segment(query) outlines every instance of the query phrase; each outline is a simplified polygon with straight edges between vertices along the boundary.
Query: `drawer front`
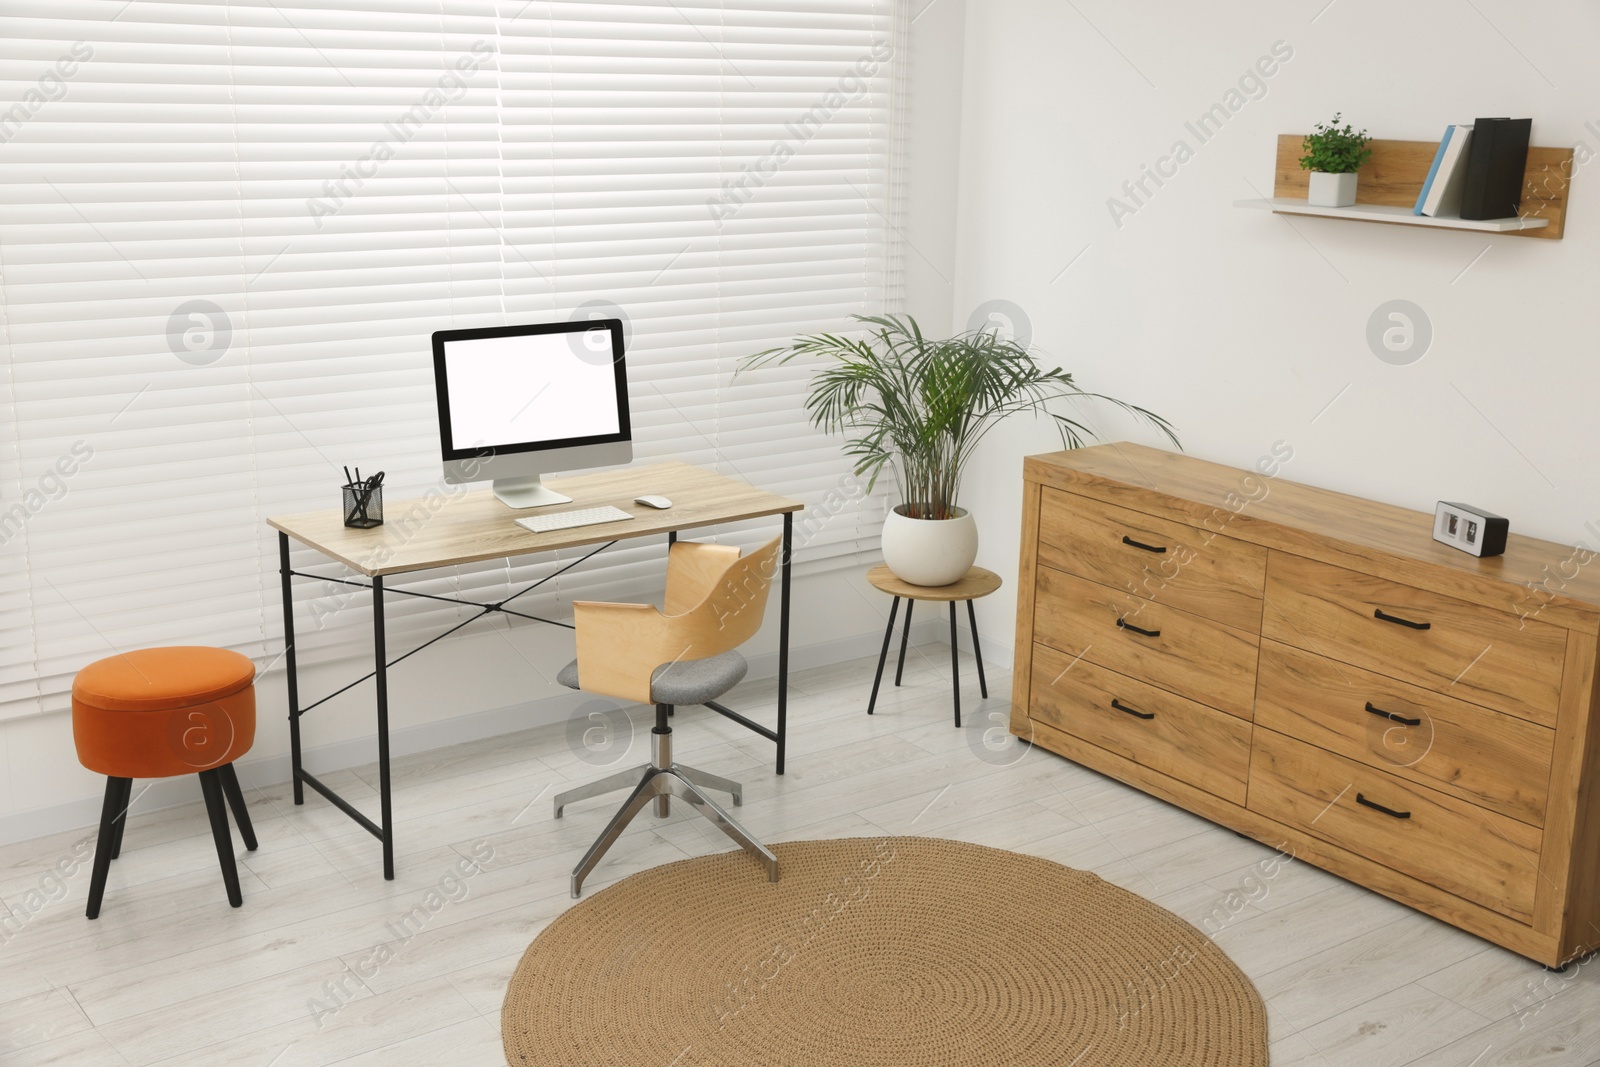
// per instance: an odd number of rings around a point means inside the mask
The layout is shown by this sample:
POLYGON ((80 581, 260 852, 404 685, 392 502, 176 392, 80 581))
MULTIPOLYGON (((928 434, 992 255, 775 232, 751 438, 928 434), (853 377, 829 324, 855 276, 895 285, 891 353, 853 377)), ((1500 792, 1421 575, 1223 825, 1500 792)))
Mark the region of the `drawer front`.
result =
POLYGON ((1541 834, 1538 829, 1266 729, 1255 729, 1249 785, 1249 809, 1386 865, 1402 873, 1523 922, 1531 922, 1536 888, 1541 834), (1405 819, 1370 805, 1381 805, 1405 819))
POLYGON ((1149 602, 1043 565, 1038 570, 1034 633, 1039 641, 1068 654, 1246 719, 1251 716, 1255 690, 1258 637, 1157 602, 1149 602))
POLYGON ((1310 651, 1548 726, 1555 726, 1566 639, 1565 629, 1337 567, 1275 551, 1270 552, 1262 635, 1310 651))
POLYGON ((1554 730, 1268 640, 1262 641, 1255 714, 1256 724, 1536 826, 1543 825, 1554 744, 1554 730))
POLYGON ((1122 757, 1242 806, 1245 801, 1250 755, 1251 725, 1246 721, 1068 655, 1046 646, 1035 644, 1029 716, 1122 757))
POLYGON ((1250 632, 1259 632, 1267 550, 1207 531, 1046 487, 1042 492, 1039 543, 1040 563, 1250 632))

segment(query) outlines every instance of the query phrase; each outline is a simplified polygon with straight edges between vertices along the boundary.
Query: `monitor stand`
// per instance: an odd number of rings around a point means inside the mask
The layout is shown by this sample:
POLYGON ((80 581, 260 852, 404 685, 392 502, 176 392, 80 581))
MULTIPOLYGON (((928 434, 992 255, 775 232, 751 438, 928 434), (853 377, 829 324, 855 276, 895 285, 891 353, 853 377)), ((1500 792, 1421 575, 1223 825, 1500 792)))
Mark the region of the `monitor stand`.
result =
POLYGON ((571 502, 572 498, 554 491, 543 485, 539 476, 528 478, 508 478, 494 479, 492 485, 495 496, 506 506, 516 509, 524 509, 571 502))

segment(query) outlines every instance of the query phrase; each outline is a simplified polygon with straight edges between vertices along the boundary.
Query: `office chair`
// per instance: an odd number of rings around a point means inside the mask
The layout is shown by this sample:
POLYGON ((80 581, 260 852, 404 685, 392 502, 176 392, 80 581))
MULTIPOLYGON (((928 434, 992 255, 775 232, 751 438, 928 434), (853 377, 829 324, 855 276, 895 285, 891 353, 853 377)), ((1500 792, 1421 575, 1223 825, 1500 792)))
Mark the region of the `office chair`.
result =
POLYGON ((669 549, 664 609, 648 604, 575 602, 577 657, 558 674, 558 682, 570 688, 656 706, 650 763, 563 792, 554 798, 554 817, 561 818, 565 805, 630 786, 634 790, 573 871, 570 894, 577 899, 583 881, 633 819, 653 799, 658 817, 669 815, 670 797, 678 796, 767 866, 768 882, 778 879, 778 859, 706 794, 706 789, 730 793, 736 806, 742 803, 741 784, 673 762, 669 718, 677 705, 712 704, 744 678, 748 665, 736 649, 760 628, 781 542, 777 539, 741 558, 738 547, 677 541, 669 549))

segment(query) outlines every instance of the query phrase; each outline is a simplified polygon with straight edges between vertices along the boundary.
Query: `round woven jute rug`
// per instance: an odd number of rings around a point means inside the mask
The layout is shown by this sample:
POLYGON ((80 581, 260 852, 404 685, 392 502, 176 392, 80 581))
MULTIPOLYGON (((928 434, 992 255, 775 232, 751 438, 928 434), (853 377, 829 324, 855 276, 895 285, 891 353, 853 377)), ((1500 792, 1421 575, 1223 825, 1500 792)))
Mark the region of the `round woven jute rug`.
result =
POLYGON ((501 1016, 506 1054, 511 1065, 647 1067, 1070 1067, 1267 1067, 1267 1027, 1263 1004, 1249 980, 1200 931, 1140 897, 1088 874, 1032 857, 960 842, 912 837, 795 842, 777 845, 781 881, 767 884, 759 867, 740 851, 681 861, 633 875, 573 906, 538 935, 511 978, 501 1016))

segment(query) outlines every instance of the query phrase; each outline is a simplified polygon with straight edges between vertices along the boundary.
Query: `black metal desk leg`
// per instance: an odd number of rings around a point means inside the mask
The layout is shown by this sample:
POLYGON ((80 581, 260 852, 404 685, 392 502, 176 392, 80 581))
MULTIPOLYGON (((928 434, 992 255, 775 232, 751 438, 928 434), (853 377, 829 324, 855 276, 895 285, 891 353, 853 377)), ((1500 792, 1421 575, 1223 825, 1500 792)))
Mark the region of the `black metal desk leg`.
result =
POLYGON ((383 597, 383 576, 377 575, 372 579, 375 653, 375 670, 383 857, 384 877, 388 880, 394 880, 394 839, 391 794, 385 623, 383 597))
MULTIPOLYGON (((882 646, 867 711, 869 715, 873 714, 889 647, 893 634, 896 616, 901 598, 897 596, 892 599, 891 611, 886 627, 882 646)), ((910 602, 908 599, 908 616, 910 602)))
POLYGON ((956 727, 961 727, 961 718, 958 665, 959 655, 959 648, 957 638, 957 614, 956 603, 952 600, 950 604, 950 639, 952 658, 952 681, 954 705, 954 722, 956 727))
POLYGON ((293 801, 297 806, 304 803, 303 785, 300 776, 302 768, 297 669, 295 650, 294 615, 291 580, 289 538, 281 531, 278 535, 279 545, 282 605, 284 622, 285 659, 292 768, 293 801))
POLYGON ((970 598, 967 602, 970 629, 979 679, 981 696, 986 700, 988 696, 984 668, 979 641, 978 632, 973 601, 970 598))
POLYGON ((793 512, 785 512, 783 518, 781 558, 780 626, 779 671, 777 704, 776 773, 780 775, 784 773, 786 746, 786 726, 790 615, 791 562, 792 542, 793 512))
POLYGON ((909 642, 909 633, 911 626, 912 616, 915 600, 907 597, 907 613, 905 619, 894 684, 898 687, 901 685, 906 654, 906 650, 909 642))
MULTIPOLYGON (((668 531, 667 540, 669 548, 669 559, 671 547, 677 542, 677 531, 668 531)), ((667 714, 671 716, 675 714, 675 707, 669 705, 667 714)), ((660 799, 662 804, 666 803, 665 799, 660 799)))

